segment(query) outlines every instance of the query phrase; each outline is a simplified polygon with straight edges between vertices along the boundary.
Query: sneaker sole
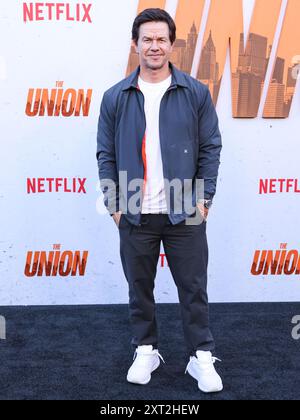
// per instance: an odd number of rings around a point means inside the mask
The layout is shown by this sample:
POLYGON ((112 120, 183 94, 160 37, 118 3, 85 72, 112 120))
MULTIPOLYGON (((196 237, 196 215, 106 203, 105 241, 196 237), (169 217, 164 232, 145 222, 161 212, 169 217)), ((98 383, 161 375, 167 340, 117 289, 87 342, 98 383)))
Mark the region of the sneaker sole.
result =
POLYGON ((215 388, 211 390, 206 389, 200 385, 198 378, 192 373, 194 372, 190 372, 189 369, 187 371, 191 377, 197 381, 198 382, 198 386, 199 390, 206 394, 214 393, 218 393, 223 391, 224 387, 223 388, 223 383, 219 388, 215 388))
POLYGON ((141 382, 135 381, 130 379, 128 375, 127 377, 127 381, 130 383, 137 385, 144 385, 142 386, 149 384, 152 378, 151 375, 155 370, 157 370, 160 365, 160 361, 159 359, 153 368, 151 372, 150 377, 147 381, 143 382, 141 382))

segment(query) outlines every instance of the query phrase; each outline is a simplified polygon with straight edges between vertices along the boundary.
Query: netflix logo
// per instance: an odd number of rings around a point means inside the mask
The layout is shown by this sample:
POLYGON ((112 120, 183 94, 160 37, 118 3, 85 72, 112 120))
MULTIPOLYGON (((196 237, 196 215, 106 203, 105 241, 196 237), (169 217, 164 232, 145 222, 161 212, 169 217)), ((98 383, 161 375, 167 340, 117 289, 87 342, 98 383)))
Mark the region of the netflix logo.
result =
POLYGON ((84 23, 92 23, 91 12, 92 4, 77 3, 75 4, 70 2, 68 3, 62 3, 46 2, 48 3, 38 2, 35 3, 31 2, 23 2, 23 20, 26 24, 27 22, 40 21, 69 21, 84 23))
POLYGON ((86 189, 85 185, 87 180, 86 178, 74 178, 70 179, 66 178, 27 178, 27 194, 50 193, 65 193, 86 194, 86 189))
POLYGON ((291 193, 300 193, 300 183, 298 179, 261 179, 259 182, 259 194, 262 195, 270 194, 291 193))
POLYGON ((47 277, 55 277, 59 276, 64 277, 73 276, 84 276, 85 274, 89 252, 85 251, 82 252, 77 250, 75 251, 69 250, 65 251, 61 251, 61 244, 55 244, 52 251, 29 251, 27 254, 24 273, 26 277, 41 277, 45 275, 47 277))
POLYGON ((166 256, 166 254, 160 254, 160 267, 162 268, 169 267, 166 256))

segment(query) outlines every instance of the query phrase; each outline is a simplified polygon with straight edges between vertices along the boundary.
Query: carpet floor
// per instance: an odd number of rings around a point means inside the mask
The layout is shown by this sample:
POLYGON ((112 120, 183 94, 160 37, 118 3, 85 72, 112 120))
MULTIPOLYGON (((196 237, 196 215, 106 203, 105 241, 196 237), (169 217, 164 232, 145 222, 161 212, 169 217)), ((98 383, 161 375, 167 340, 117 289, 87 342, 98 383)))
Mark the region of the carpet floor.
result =
POLYGON ((160 331, 160 351, 166 362, 154 373, 151 383, 144 388, 126 383, 127 371, 132 361, 132 350, 127 305, 26 307, 0 307, 0 314, 6 318, 7 339, 0 341, 0 400, 142 400, 146 401, 161 400, 295 400, 300 399, 300 341, 293 340, 291 333, 293 327, 291 320, 296 315, 300 315, 300 304, 283 303, 267 304, 211 304, 211 327, 217 343, 216 356, 223 361, 216 366, 224 381, 224 391, 216 395, 205 395, 200 392, 195 381, 184 373, 188 359, 184 342, 179 305, 157 305, 157 314, 160 331))

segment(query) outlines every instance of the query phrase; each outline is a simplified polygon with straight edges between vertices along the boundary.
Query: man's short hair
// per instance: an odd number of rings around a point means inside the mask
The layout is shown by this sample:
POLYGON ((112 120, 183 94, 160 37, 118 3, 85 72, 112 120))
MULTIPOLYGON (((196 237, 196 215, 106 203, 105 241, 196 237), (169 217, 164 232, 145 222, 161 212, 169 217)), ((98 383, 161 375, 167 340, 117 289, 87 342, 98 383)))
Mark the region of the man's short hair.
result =
POLYGON ((150 8, 146 9, 137 16, 133 24, 132 33, 132 39, 137 45, 139 38, 139 30, 141 25, 145 23, 152 22, 163 22, 167 23, 169 27, 170 39, 172 46, 176 39, 176 26, 174 21, 170 15, 164 10, 159 8, 150 8))

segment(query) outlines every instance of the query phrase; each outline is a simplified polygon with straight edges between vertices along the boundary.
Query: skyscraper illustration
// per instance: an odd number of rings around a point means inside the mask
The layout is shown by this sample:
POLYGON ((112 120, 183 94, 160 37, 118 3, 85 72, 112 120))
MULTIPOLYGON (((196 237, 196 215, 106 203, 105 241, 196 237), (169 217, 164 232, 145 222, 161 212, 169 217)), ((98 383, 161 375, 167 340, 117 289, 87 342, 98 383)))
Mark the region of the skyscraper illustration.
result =
MULTIPOLYGON (((233 117, 238 118, 257 118, 266 76, 270 63, 270 58, 273 46, 269 44, 268 37, 257 33, 250 32, 245 49, 245 33, 240 34, 238 57, 236 59, 235 69, 232 74, 232 95, 233 117)), ((297 80, 297 71, 299 63, 294 64, 286 68, 287 58, 277 56, 272 73, 264 110, 264 118, 284 118, 289 115, 297 80)), ((210 29, 201 52, 201 57, 197 73, 197 79, 209 88, 214 104, 217 104, 222 78, 222 65, 218 60, 218 43, 216 34, 210 29)), ((191 74, 199 34, 194 20, 185 38, 179 38, 175 41, 170 61, 181 71, 191 74)), ((139 57, 132 45, 127 70, 127 75, 134 71, 139 64, 139 57)))
POLYGON ((267 69, 268 59, 267 61, 268 40, 267 38, 256 34, 250 33, 246 49, 244 49, 244 35, 243 32, 240 36, 240 46, 239 51, 238 66, 235 73, 232 75, 233 85, 233 113, 234 117, 245 118, 252 118, 256 117, 260 103, 262 89, 267 69))
POLYGON ((216 104, 219 91, 220 84, 219 73, 219 65, 217 61, 217 56, 216 49, 213 38, 212 31, 210 31, 208 39, 202 50, 201 58, 199 67, 197 77, 200 81, 208 86, 213 99, 216 104))

